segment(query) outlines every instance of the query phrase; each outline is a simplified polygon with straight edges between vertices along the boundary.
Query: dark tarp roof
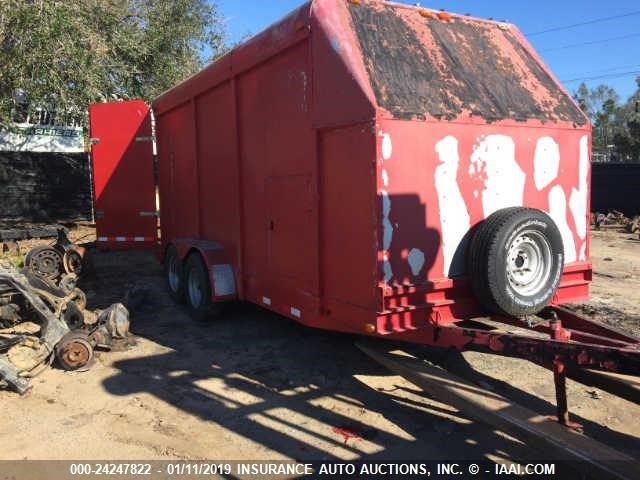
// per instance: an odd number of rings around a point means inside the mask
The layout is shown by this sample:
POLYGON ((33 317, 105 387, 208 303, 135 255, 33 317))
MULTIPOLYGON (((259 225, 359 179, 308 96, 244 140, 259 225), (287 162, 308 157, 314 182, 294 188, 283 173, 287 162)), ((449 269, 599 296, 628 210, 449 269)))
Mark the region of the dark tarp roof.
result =
POLYGON ((586 118, 569 97, 519 39, 520 33, 511 25, 480 20, 456 15, 449 21, 440 20, 435 13, 428 17, 421 15, 420 9, 382 2, 363 2, 359 4, 350 4, 349 8, 364 57, 364 61, 379 105, 395 117, 404 119, 433 117, 451 120, 465 114, 483 117, 487 122, 505 119, 568 122, 581 125, 586 124, 586 118))

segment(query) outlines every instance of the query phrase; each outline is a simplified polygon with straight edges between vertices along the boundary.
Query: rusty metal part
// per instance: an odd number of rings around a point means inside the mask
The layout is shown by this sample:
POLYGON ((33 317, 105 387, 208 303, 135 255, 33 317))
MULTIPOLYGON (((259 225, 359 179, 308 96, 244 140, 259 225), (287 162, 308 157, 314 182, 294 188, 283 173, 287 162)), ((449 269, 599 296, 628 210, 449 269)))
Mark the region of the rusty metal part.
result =
POLYGON ((97 324, 98 314, 94 311, 89 310, 85 310, 83 311, 84 317, 84 322, 87 327, 90 327, 97 324))
POLYGON ((23 296, 32 308, 35 315, 40 321, 41 327, 41 334, 40 338, 52 346, 69 331, 68 327, 64 323, 55 313, 43 298, 54 296, 47 292, 34 288, 30 285, 27 277, 20 273, 15 273, 0 269, 0 284, 10 285, 16 292, 23 296))
POLYGON ((78 278, 76 274, 72 273, 71 274, 63 275, 59 283, 59 288, 66 292, 70 292, 75 289, 77 284, 78 278))
POLYGON ((527 359, 554 372, 559 421, 568 427, 578 427, 570 422, 566 394, 566 377, 595 384, 601 389, 621 396, 633 402, 640 403, 640 389, 631 387, 628 381, 606 377, 606 372, 640 377, 640 339, 628 333, 580 315, 562 307, 551 307, 542 313, 543 320, 529 323, 513 317, 493 316, 488 323, 479 321, 438 324, 427 324, 424 328, 398 335, 390 334, 388 338, 449 348, 478 350, 505 356, 527 359), (504 329, 507 324, 517 327, 516 331, 504 329))
MULTIPOLYGON (((22 296, 29 305, 40 324, 39 350, 46 359, 52 353, 55 346, 65 334, 69 332, 68 326, 52 309, 51 305, 42 298, 49 293, 34 288, 30 285, 27 276, 0 268, 0 285, 4 288, 9 288, 22 296)), ((29 382, 20 376, 20 370, 12 364, 7 355, 0 355, 0 377, 20 393, 25 393, 29 388, 29 382)))
POLYGON ((83 258, 86 251, 83 247, 76 247, 73 249, 71 249, 65 252, 63 256, 63 263, 64 269, 67 274, 75 274, 79 276, 83 274, 83 258))
POLYGON ((85 311, 85 330, 88 340, 94 348, 99 347, 109 349, 111 348, 115 340, 126 339, 129 335, 129 313, 126 307, 119 303, 112 305, 107 309, 98 313, 90 312, 85 311), (91 319, 91 314, 95 317, 91 319))
POLYGON ((20 313, 20 307, 15 304, 9 304, 7 305, 0 305, 0 328, 7 328, 13 326, 21 321, 20 313))
POLYGON ((76 274, 79 278, 86 271, 87 261, 88 263, 87 250, 83 247, 79 246, 70 241, 65 230, 60 228, 58 231, 58 237, 54 247, 63 254, 63 266, 65 274, 76 274))
POLYGON ((72 291, 73 297, 73 301, 77 304, 80 309, 85 310, 87 305, 87 301, 86 294, 81 290, 77 288, 76 288, 72 291))
MULTIPOLYGON (((465 344, 458 347, 470 346, 485 347, 495 354, 524 358, 551 369, 558 355, 566 366, 568 375, 575 369, 591 369, 640 376, 640 339, 626 332, 582 316, 562 307, 552 307, 543 312, 547 320, 535 323, 530 330, 546 334, 548 338, 518 334, 513 334, 498 330, 490 331, 451 325, 442 326, 439 330, 440 337, 463 336, 465 344)), ((501 323, 522 327, 527 324, 515 318, 500 316, 495 319, 501 323)))
POLYGON ((55 350, 56 356, 61 365, 65 370, 74 371, 88 368, 94 357, 93 348, 88 336, 84 332, 72 331, 63 337, 57 345, 55 350))
MULTIPOLYGON (((582 425, 577 424, 570 421, 569 416, 568 403, 566 389, 566 368, 559 354, 553 360, 553 369, 557 414, 555 420, 566 427, 577 429, 581 429, 582 425)), ((552 311, 549 323, 550 336, 553 340, 562 341, 569 341, 571 336, 566 330, 562 328, 562 323, 555 311, 552 311)))
POLYGON ((74 274, 78 277, 82 275, 85 270, 86 254, 87 252, 85 248, 73 244, 69 239, 64 229, 58 229, 58 236, 55 244, 51 246, 39 246, 35 247, 28 252, 25 258, 25 265, 30 271, 39 276, 48 280, 61 282, 65 278, 65 275, 74 274))
POLYGON ((31 250, 27 255, 25 259, 25 266, 34 273, 44 278, 52 280, 56 279, 61 275, 63 262, 62 254, 53 247, 39 246, 31 250))
POLYGON ((129 313, 127 309, 123 304, 118 303, 113 305, 108 309, 100 313, 98 317, 98 323, 106 326, 110 335, 114 338, 126 338, 129 333, 130 322, 129 317, 129 313))
MULTIPOLYGON (((0 350, 8 352, 0 357, 0 382, 4 381, 20 393, 26 392, 29 388, 29 383, 24 377, 34 376, 48 366, 55 355, 62 367, 68 370, 84 370, 89 368, 94 357, 93 352, 94 347, 110 348, 115 339, 123 339, 129 335, 129 311, 121 304, 113 304, 104 311, 94 312, 86 310, 86 296, 83 291, 77 288, 68 289, 75 283, 71 282, 64 289, 57 286, 50 280, 34 273, 26 267, 20 274, 13 269, 0 267, 0 290, 3 296, 21 296, 33 315, 29 318, 39 324, 39 331, 30 332, 15 339, 0 338, 0 350)), ((76 276, 69 273, 71 280, 76 276)))
POLYGON ((626 231, 624 232, 633 233, 640 232, 640 215, 637 215, 632 218, 617 210, 614 210, 606 214, 596 212, 591 214, 591 225, 597 230, 607 229, 626 231))
POLYGON ((581 430, 583 426, 575 422, 570 421, 566 388, 566 369, 564 364, 560 359, 556 359, 553 363, 554 387, 555 385, 556 402, 557 416, 552 418, 562 425, 569 428, 577 430, 581 430))
POLYGON ((88 338, 91 344, 95 347, 110 348, 113 342, 113 338, 109 332, 106 328, 97 328, 89 334, 88 338))
POLYGON ((84 314, 82 308, 78 304, 74 302, 69 302, 63 314, 63 319, 70 329, 81 328, 84 324, 84 314))

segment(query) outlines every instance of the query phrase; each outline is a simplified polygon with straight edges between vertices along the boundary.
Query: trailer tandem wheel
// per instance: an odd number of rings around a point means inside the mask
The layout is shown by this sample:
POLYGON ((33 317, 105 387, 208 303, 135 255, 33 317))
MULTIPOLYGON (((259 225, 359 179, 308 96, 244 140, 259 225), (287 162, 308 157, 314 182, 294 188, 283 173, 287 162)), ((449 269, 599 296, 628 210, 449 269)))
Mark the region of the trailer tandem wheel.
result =
POLYGON ((202 322, 219 316, 222 310, 222 304, 217 304, 212 302, 211 293, 211 284, 207 267, 199 253, 191 253, 186 260, 184 268, 184 291, 187 307, 192 318, 197 321, 202 322))
POLYGON ((175 301, 179 303, 185 303, 184 278, 184 270, 181 262, 178 256, 177 249, 171 244, 167 249, 164 262, 164 270, 167 287, 170 297, 175 301))

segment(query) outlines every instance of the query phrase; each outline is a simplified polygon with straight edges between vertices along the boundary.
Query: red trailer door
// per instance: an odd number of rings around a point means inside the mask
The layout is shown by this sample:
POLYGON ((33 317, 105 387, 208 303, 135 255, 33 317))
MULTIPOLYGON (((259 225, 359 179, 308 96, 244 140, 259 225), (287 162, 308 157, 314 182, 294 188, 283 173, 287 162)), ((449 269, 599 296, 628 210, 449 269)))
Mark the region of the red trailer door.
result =
POLYGON ((103 103, 90 105, 90 131, 92 147, 93 175, 96 225, 97 229, 97 244, 99 248, 136 248, 153 246, 157 236, 157 222, 153 157, 153 148, 150 109, 142 100, 134 101, 103 103))

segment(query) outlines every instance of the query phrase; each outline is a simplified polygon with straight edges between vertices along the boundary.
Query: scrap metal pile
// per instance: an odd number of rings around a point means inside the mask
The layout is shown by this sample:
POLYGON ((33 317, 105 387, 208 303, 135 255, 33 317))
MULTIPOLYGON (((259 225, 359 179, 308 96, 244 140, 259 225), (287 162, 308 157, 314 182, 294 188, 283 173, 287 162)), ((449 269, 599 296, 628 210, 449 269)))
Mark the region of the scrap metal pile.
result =
POLYGON ((104 310, 87 310, 86 294, 76 286, 79 277, 86 270, 85 251, 69 241, 64 232, 60 229, 56 245, 35 247, 26 255, 24 268, 19 271, 10 264, 0 264, 0 386, 10 386, 23 395, 30 387, 29 380, 57 360, 59 366, 67 370, 86 370, 92 365, 95 348, 110 349, 116 340, 126 338, 129 334, 129 312, 123 304, 117 303, 104 310))
POLYGON ((615 210, 606 214, 600 213, 591 213, 591 223, 596 230, 612 229, 615 230, 623 230, 626 232, 640 235, 640 215, 637 215, 632 218, 627 217, 621 212, 615 210))

